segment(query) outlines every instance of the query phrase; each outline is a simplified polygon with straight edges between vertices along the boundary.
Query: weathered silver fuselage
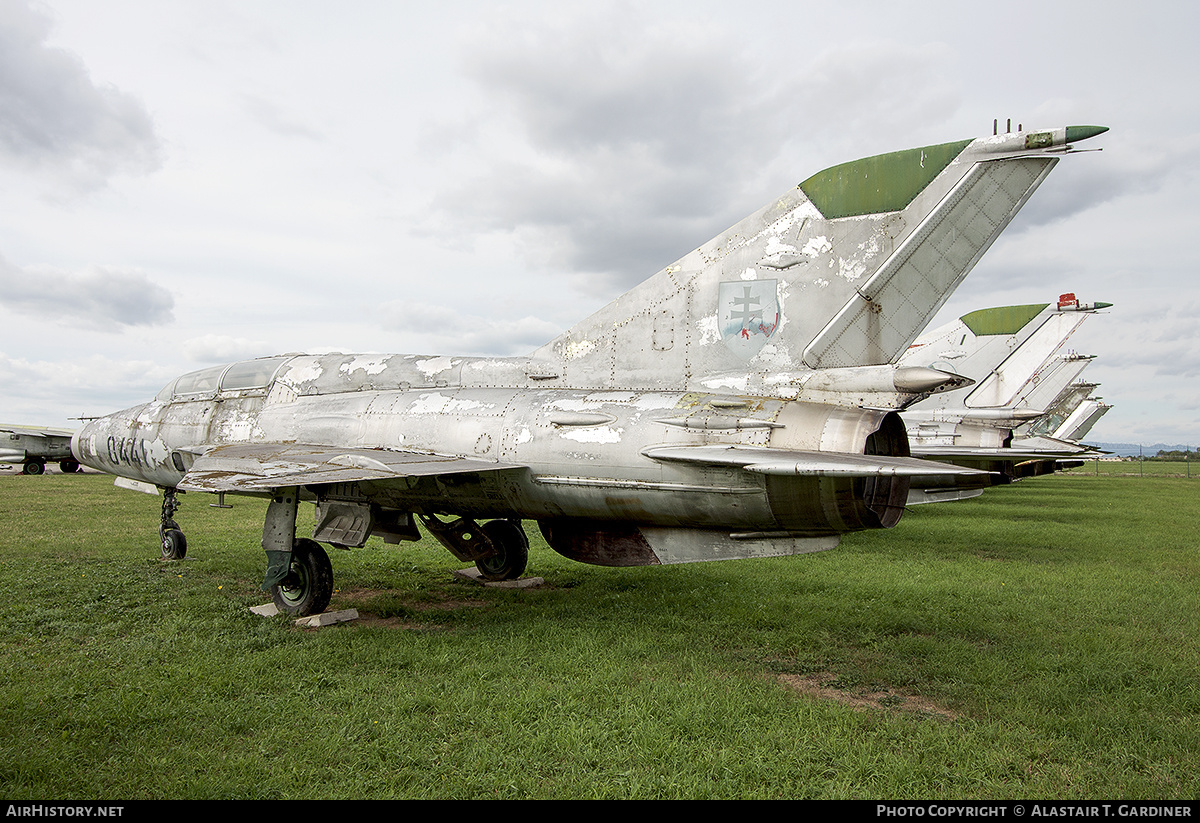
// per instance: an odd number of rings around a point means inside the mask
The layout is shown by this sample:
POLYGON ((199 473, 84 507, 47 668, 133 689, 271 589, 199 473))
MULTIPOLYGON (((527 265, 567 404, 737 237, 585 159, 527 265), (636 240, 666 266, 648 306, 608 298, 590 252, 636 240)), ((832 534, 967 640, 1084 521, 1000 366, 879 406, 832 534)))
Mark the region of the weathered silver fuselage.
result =
POLYGON ((178 487, 196 457, 212 447, 235 443, 338 444, 346 448, 415 451, 468 456, 514 469, 359 481, 352 488, 322 487, 301 492, 313 500, 329 495, 366 500, 384 510, 490 518, 532 519, 550 527, 572 521, 572 531, 602 532, 611 525, 703 529, 746 535, 824 536, 895 524, 908 489, 906 478, 858 478, 764 475, 728 466, 679 463, 647 457, 645 450, 662 445, 722 444, 843 453, 906 454, 906 437, 896 414, 797 401, 671 391, 606 391, 545 387, 543 378, 526 376, 526 360, 498 361, 445 360, 445 369, 430 369, 431 359, 407 358, 379 369, 369 380, 346 380, 347 367, 363 359, 335 355, 291 358, 267 386, 170 395, 89 423, 75 438, 74 451, 85 465, 166 488, 178 487), (462 385, 473 372, 495 376, 499 371, 526 385, 462 385))

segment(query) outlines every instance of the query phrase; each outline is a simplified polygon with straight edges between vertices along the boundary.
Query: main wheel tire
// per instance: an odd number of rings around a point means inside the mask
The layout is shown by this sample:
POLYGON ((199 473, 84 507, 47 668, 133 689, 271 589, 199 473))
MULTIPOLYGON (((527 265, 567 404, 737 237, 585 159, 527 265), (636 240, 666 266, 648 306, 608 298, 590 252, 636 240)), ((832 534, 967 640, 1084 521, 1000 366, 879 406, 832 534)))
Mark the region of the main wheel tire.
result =
POLYGON ((187 543, 184 533, 179 528, 167 528, 162 531, 161 538, 161 555, 163 560, 182 560, 186 557, 187 543))
POLYGON ((80 467, 78 462, 72 459, 65 459, 59 462, 60 470, 64 473, 69 474, 78 472, 80 467))
POLYGON ((27 475, 40 475, 44 473, 45 469, 44 463, 38 460, 30 460, 25 462, 23 468, 23 473, 27 475))
POLYGON ((318 542, 308 539, 299 539, 294 542, 289 573, 285 579, 271 588, 274 603, 280 611, 297 616, 306 616, 323 612, 328 605, 333 591, 331 563, 325 551, 318 542))
POLYGON ((525 571, 528 560, 528 540, 522 528, 517 522, 506 520, 493 520, 483 525, 483 531, 499 552, 495 555, 477 560, 475 565, 485 579, 496 581, 516 579, 525 571))

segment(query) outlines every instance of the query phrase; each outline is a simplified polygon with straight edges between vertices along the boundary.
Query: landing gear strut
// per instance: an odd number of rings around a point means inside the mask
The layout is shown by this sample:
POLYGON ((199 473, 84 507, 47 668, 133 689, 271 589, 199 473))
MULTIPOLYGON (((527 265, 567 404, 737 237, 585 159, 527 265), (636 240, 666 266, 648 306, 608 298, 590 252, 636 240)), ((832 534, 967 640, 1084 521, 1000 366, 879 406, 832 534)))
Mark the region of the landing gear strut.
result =
POLYGON ((427 530, 446 548, 460 560, 474 562, 484 579, 495 581, 516 579, 525 571, 528 559, 528 541, 518 520, 492 520, 482 526, 469 517, 463 517, 447 522, 432 514, 419 514, 427 530))
POLYGON ((268 508, 264 524, 262 544, 269 562, 262 590, 271 592, 275 605, 280 611, 297 616, 305 616, 322 612, 328 606, 333 590, 331 565, 328 556, 319 543, 310 539, 296 539, 295 532, 298 504, 298 489, 287 488, 276 491, 268 508))
POLYGON ((186 536, 172 517, 181 505, 176 498, 176 489, 169 488, 164 491, 162 514, 159 531, 160 537, 161 555, 163 560, 182 560, 186 555, 187 545, 186 536))

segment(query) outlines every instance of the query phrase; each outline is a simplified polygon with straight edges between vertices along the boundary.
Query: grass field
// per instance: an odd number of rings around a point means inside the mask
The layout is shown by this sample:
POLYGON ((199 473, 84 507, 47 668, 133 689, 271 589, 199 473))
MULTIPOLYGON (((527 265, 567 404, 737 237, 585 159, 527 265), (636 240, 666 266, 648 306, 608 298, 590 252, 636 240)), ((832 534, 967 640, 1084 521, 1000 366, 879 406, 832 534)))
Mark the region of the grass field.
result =
POLYGON ((1066 474, 1079 475, 1147 477, 1175 477, 1200 479, 1200 461, 1158 461, 1154 460, 1138 461, 1130 461, 1088 460, 1083 466, 1067 470, 1066 474))
POLYGON ((236 499, 232 510, 210 508, 211 496, 188 495, 178 516, 189 536, 189 558, 172 564, 157 560, 158 499, 113 488, 105 476, 0 476, 0 589, 6 601, 0 628, 0 794, 9 799, 264 798, 1194 798, 1200 795, 1200 537, 1200 480, 1096 476, 1084 473, 1027 480, 968 501, 915 508, 891 531, 851 535, 834 551, 801 557, 636 569, 594 568, 559 558, 534 536, 529 573, 546 578, 544 588, 520 591, 484 589, 453 580, 458 561, 428 541, 400 549, 377 543, 333 557, 336 591, 331 608, 356 607, 363 619, 318 631, 249 613, 260 602, 262 502, 236 499))

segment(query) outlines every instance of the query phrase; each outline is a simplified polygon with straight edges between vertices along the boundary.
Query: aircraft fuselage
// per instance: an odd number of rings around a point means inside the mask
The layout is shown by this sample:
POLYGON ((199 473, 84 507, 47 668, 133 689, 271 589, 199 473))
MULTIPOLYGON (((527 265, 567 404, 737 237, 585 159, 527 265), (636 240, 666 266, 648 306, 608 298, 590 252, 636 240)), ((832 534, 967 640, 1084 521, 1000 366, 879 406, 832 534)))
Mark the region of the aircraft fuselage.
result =
MULTIPOLYGON (((350 450, 399 450, 469 456, 501 469, 356 480, 351 494, 387 510, 543 521, 581 519, 595 523, 623 522, 655 527, 816 536, 893 524, 897 513, 871 509, 865 485, 906 485, 905 478, 859 478, 758 474, 727 465, 702 465, 655 459, 644 454, 652 447, 695 444, 768 447, 819 452, 903 454, 900 435, 891 446, 867 445, 877 430, 900 423, 894 414, 795 401, 683 392, 569 390, 535 387, 438 387, 301 394, 280 382, 258 391, 164 398, 93 421, 76 437, 75 451, 88 466, 166 488, 178 487, 198 456, 215 447, 236 444, 279 444, 298 449, 307 444, 337 444, 350 450)), ((218 479, 207 487, 201 479, 191 489, 224 490, 218 479)))

